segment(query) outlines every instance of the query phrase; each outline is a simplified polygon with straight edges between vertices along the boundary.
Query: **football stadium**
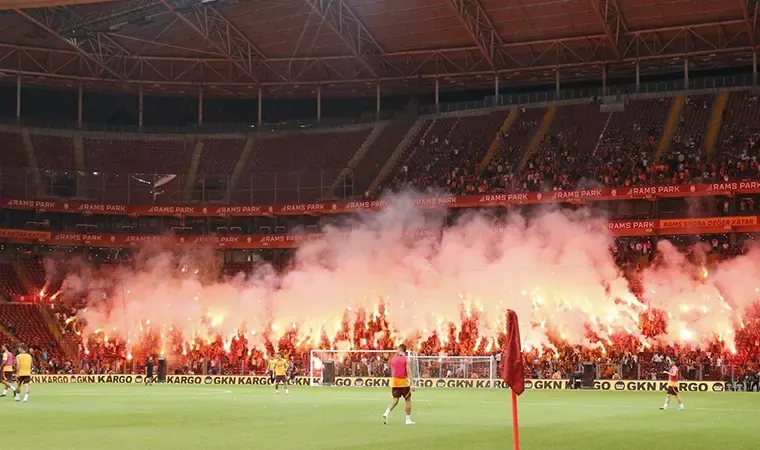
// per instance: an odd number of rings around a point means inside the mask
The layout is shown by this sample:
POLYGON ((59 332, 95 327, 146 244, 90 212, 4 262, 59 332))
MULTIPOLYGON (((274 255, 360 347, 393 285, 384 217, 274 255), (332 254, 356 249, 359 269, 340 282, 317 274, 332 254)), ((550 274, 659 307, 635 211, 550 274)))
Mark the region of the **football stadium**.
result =
POLYGON ((46 449, 502 449, 757 449, 760 406, 760 223, 760 102, 758 98, 758 1, 745 0, 0 0, 0 421, 7 430, 1 448, 46 449))

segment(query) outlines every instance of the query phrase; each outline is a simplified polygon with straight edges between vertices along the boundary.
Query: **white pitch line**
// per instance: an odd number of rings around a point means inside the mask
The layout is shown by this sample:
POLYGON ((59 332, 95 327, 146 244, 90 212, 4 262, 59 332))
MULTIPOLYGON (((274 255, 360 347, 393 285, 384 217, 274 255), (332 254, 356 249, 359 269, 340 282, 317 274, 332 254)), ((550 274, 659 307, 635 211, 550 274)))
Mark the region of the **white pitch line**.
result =
MULTIPOLYGON (((531 402, 520 401, 520 406, 526 406, 574 408, 597 408, 601 407, 607 409, 658 410, 659 406, 650 407, 629 405, 617 405, 613 406, 597 404, 559 403, 531 402)), ((413 403, 424 403, 435 404, 439 403, 452 404, 466 403, 469 404, 486 404, 503 405, 509 402, 508 400, 500 401, 465 401, 443 400, 417 399, 413 397, 413 403)), ((726 408, 711 408, 687 407, 686 410, 701 411, 726 412, 760 412, 760 409, 726 408)), ((384 398, 354 397, 333 397, 334 399, 352 401, 384 401, 384 398)), ((674 410, 677 409, 677 405, 670 408, 674 410)))
MULTIPOLYGON (((110 393, 106 391, 72 391, 68 392, 43 392, 41 395, 48 397, 63 396, 101 396, 105 397, 122 396, 134 396, 136 393, 110 393)), ((220 394, 232 394, 232 390, 201 390, 195 389, 178 392, 155 392, 149 391, 148 396, 183 396, 204 395, 202 396, 220 394)))

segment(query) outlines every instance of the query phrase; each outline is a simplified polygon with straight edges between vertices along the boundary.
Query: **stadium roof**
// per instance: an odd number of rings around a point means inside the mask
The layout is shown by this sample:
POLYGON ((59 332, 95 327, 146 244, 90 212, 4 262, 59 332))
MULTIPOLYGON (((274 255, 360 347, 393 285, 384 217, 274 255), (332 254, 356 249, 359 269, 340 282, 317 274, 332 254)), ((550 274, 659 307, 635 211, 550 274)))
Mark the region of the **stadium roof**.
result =
POLYGON ((82 82, 84 88, 135 91, 188 93, 202 84, 207 95, 255 97, 260 86, 266 96, 313 96, 320 85, 323 95, 374 95, 378 81, 384 94, 432 90, 437 78, 441 90, 492 88, 496 74, 504 85, 554 83, 557 70, 563 82, 596 79, 601 83, 603 67, 609 78, 634 75, 637 60, 641 75, 680 71, 688 54, 690 70, 750 65, 757 46, 757 0, 148 0, 110 1, 0 0, 0 75, 0 82, 13 83, 20 72, 24 84, 51 85, 72 88, 82 82), (50 7, 29 9, 28 4, 50 7), (67 2, 70 6, 50 6, 67 2))

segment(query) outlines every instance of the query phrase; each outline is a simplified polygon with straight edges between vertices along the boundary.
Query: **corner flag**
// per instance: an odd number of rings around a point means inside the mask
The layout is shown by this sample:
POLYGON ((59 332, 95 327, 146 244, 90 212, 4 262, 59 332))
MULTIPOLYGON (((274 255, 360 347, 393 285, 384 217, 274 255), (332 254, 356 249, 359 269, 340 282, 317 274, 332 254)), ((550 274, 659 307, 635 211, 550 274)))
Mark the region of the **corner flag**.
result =
POLYGON ((519 450, 519 439, 518 418, 517 397, 525 391, 525 379, 517 314, 513 311, 508 309, 506 332, 507 341, 502 359, 502 380, 509 385, 511 390, 513 429, 513 435, 514 449, 519 450))

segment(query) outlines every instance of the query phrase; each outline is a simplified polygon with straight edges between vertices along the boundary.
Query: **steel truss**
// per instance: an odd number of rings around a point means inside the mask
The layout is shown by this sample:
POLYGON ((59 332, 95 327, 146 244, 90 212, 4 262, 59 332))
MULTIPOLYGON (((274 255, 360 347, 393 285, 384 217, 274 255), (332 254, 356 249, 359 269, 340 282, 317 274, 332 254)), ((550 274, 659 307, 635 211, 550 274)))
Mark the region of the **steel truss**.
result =
POLYGON ((206 40, 240 71, 235 81, 252 82, 256 83, 273 75, 286 82, 286 78, 277 72, 270 69, 264 60, 265 56, 246 36, 219 11, 211 5, 204 5, 195 0, 159 0, 166 8, 174 12, 181 21, 206 40))
MULTIPOLYGON (((512 58, 504 52, 504 44, 498 33, 478 0, 449 0, 449 3, 473 40, 481 53, 493 70, 503 69, 508 67, 507 60, 512 58)), ((519 61, 515 60, 513 61, 520 65, 519 61)))
POLYGON ((404 75, 383 56, 383 50, 377 41, 353 12, 342 0, 305 0, 315 13, 319 15, 337 35, 354 57, 358 59, 364 68, 363 70, 354 70, 352 74, 354 78, 391 76, 404 75))
POLYGON ((745 26, 749 35, 750 40, 753 46, 757 46, 758 7, 758 0, 738 0, 742 10, 742 14, 745 26))
POLYGON ((71 46, 83 57, 82 64, 86 73, 97 78, 114 78, 123 81, 127 76, 127 61, 131 55, 125 49, 106 34, 98 32, 93 33, 85 30, 76 33, 72 33, 75 24, 79 17, 73 10, 65 6, 52 8, 15 10, 15 12, 46 31, 53 36, 71 46))
POLYGON ((628 29, 617 4, 616 0, 589 0, 592 4, 596 15, 603 25, 604 33, 610 48, 617 58, 621 58, 628 45, 627 39, 628 29))
MULTIPOLYGON (((424 79, 470 79, 481 76, 492 77, 494 73, 508 77, 533 76, 538 72, 551 72, 564 69, 599 68, 604 64, 611 66, 641 62, 667 61, 677 58, 708 56, 723 54, 752 54, 756 49, 743 19, 708 23, 682 27, 671 27, 626 32, 618 41, 620 58, 612 52, 607 35, 602 34, 568 38, 502 44, 499 49, 509 55, 510 66, 495 71, 478 46, 395 52, 386 52, 381 55, 384 65, 393 67, 390 72, 380 71, 377 78, 365 68, 356 69, 356 56, 350 55, 320 57, 308 56, 265 58, 251 46, 232 37, 238 32, 228 26, 209 6, 182 13, 193 21, 215 23, 198 29, 219 44, 220 54, 195 57, 168 57, 128 54, 115 42, 122 36, 112 33, 100 33, 82 38, 68 38, 58 35, 72 46, 72 50, 49 49, 0 43, 0 76, 23 76, 48 78, 69 84, 73 81, 102 84, 111 79, 120 90, 140 86, 180 90, 201 84, 234 94, 255 92, 259 85, 272 89, 310 86, 312 90, 320 86, 409 81, 424 79), (248 73, 258 75, 258 84, 248 73)), ((377 71, 384 66, 367 63, 377 71)), ((45 23, 56 23, 47 18, 45 23)))

